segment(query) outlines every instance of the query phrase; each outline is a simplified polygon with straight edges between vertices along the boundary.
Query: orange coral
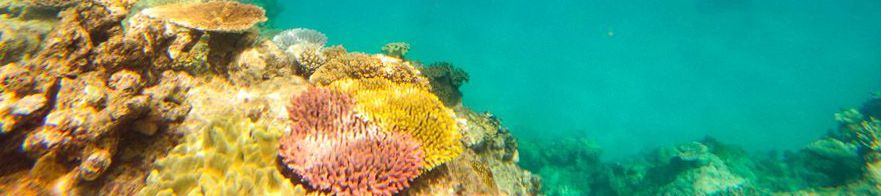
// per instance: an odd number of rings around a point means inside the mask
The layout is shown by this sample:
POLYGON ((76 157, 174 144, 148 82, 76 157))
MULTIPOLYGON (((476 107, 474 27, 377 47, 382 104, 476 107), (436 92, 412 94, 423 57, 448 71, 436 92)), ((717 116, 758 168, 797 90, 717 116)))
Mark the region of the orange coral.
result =
POLYGON ((178 25, 190 28, 208 31, 226 31, 237 32, 246 30, 258 23, 266 21, 265 12, 262 8, 256 6, 234 2, 224 1, 215 1, 215 2, 184 4, 172 4, 154 7, 142 11, 142 13, 152 18, 156 18, 163 19, 178 25))

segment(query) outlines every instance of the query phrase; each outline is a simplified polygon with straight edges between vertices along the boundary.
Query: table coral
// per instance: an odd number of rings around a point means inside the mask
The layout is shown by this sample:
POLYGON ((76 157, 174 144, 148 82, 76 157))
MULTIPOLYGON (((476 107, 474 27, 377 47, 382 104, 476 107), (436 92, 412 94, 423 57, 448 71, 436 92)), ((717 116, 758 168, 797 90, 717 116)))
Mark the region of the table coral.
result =
POLYGON ((175 24, 195 29, 207 31, 215 31, 238 32, 245 31, 258 23, 266 21, 265 12, 262 8, 256 6, 234 2, 224 1, 217 1, 213 2, 184 4, 171 4, 159 6, 143 10, 142 13, 153 18, 159 18, 167 20, 175 24))

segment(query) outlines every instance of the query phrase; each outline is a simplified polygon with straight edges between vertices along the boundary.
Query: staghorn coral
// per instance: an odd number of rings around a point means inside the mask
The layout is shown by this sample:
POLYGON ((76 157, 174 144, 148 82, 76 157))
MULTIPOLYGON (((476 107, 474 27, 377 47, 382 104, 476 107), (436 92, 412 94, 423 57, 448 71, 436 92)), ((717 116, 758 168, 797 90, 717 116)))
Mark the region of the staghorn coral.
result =
POLYGON ((258 23, 266 21, 265 12, 262 8, 256 6, 226 1, 217 1, 213 2, 184 4, 171 4, 159 6, 143 10, 142 13, 152 18, 159 18, 181 26, 206 31, 239 32, 245 31, 258 23))
POLYGON ((310 76, 309 80, 314 83, 322 85, 327 85, 335 81, 350 78, 354 79, 367 78, 384 78, 396 82, 414 83, 425 89, 430 88, 428 80, 423 76, 419 70, 407 62, 403 62, 399 59, 391 58, 386 56, 380 55, 371 56, 363 53, 347 53, 330 59, 310 76))
POLYGON ((387 130, 398 131, 410 135, 421 143, 425 156, 424 164, 427 171, 458 156, 462 151, 462 146, 460 142, 461 134, 458 130, 453 111, 443 106, 438 98, 426 90, 414 84, 406 83, 397 83, 381 78, 373 79, 351 80, 344 80, 333 83, 330 87, 352 93, 356 102, 355 110, 366 116, 369 120, 374 121, 387 130))
POLYGON ((419 143, 404 135, 379 131, 377 126, 356 116, 352 109, 353 101, 349 96, 335 90, 311 88, 299 96, 293 98, 289 107, 289 115, 292 122, 290 134, 280 140, 279 155, 287 167, 313 188, 319 191, 342 195, 391 195, 409 186, 410 181, 420 174, 423 153, 419 148, 419 143))
POLYGON ((320 32, 312 29, 302 28, 296 28, 283 31, 276 35, 272 38, 272 42, 278 45, 278 47, 282 49, 286 49, 293 46, 304 44, 310 44, 317 45, 319 48, 324 46, 327 42, 327 37, 320 32))
POLYGON ((396 58, 400 59, 404 59, 404 55, 409 52, 410 48, 410 44, 403 42, 391 42, 393 43, 388 43, 383 46, 381 50, 382 50, 385 55, 396 58))

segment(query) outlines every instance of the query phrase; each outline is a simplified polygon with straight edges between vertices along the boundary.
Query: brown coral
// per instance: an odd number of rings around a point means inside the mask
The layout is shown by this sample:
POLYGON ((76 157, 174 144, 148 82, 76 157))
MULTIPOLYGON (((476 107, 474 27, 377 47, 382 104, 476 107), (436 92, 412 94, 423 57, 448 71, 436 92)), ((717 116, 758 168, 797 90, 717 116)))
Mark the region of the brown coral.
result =
POLYGON ((418 85, 422 88, 429 89, 429 80, 422 76, 419 70, 407 62, 403 62, 399 59, 394 58, 382 55, 371 56, 363 53, 347 53, 333 58, 333 55, 327 55, 330 59, 323 65, 317 69, 310 77, 311 82, 323 85, 327 85, 335 81, 349 78, 353 79, 384 78, 396 82, 413 83, 418 85))
POLYGON ((423 72, 430 80, 432 92, 438 96, 443 101, 446 106, 454 106, 461 103, 462 95, 459 87, 469 80, 469 75, 464 70, 452 66, 452 64, 444 62, 438 62, 440 63, 435 63, 423 68, 423 72))
POLYGON ((151 17, 164 19, 178 25, 190 28, 208 31, 240 32, 248 29, 258 23, 266 21, 265 12, 262 8, 256 6, 234 2, 224 1, 215 1, 215 2, 184 4, 172 4, 154 7, 141 11, 146 15, 151 17))
POLYGON ((419 143, 407 136, 382 131, 374 124, 359 117, 351 110, 353 102, 346 94, 334 90, 313 88, 293 98, 289 110, 292 122, 291 133, 280 140, 279 155, 286 166, 313 188, 320 191, 341 195, 391 195, 409 186, 410 181, 421 173, 423 156, 419 143))

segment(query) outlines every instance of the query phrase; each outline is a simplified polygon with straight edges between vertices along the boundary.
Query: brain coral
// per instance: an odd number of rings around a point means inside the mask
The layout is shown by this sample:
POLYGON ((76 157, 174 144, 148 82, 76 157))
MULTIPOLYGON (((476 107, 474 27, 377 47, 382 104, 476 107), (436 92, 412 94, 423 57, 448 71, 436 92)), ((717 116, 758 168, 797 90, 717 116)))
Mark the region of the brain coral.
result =
POLYGON ((195 124, 195 132, 186 135, 182 142, 171 150, 167 156, 155 162, 155 168, 147 178, 145 186, 137 195, 285 195, 304 194, 305 190, 295 186, 276 169, 276 149, 278 139, 283 133, 282 129, 268 126, 260 121, 254 123, 243 114, 228 112, 217 114, 219 116, 201 124, 195 124))
POLYGON ((292 122, 291 133, 280 140, 279 155, 286 166, 313 188, 319 191, 341 195, 391 195, 409 186, 409 182, 420 174, 423 154, 419 147, 419 143, 408 136, 379 130, 378 126, 357 116, 352 109, 353 101, 344 93, 329 89, 311 88, 302 94, 293 98, 288 112, 292 122))
POLYGON ((213 1, 215 2, 185 4, 185 3, 163 5, 143 10, 142 13, 152 18, 162 19, 181 26, 207 31, 219 31, 238 32, 246 30, 258 23, 266 21, 265 12, 262 8, 256 6, 234 2, 224 1, 213 1))
POLYGON ((335 81, 350 78, 356 79, 365 78, 384 78, 396 82, 414 83, 425 89, 430 89, 428 79, 424 77, 418 69, 406 62, 403 62, 399 59, 392 58, 382 55, 371 56, 363 53, 348 53, 329 59, 326 63, 317 69, 309 78, 311 82, 323 85, 327 85, 335 81))
POLYGON ((381 78, 353 80, 352 79, 339 81, 332 84, 331 88, 339 89, 353 94, 356 103, 355 110, 366 116, 369 120, 377 122, 385 130, 393 130, 411 136, 420 142, 425 155, 424 164, 427 170, 431 169, 458 156, 463 150, 460 142, 461 134, 458 130, 453 111, 445 107, 437 97, 425 89, 410 83, 397 83, 381 78))

